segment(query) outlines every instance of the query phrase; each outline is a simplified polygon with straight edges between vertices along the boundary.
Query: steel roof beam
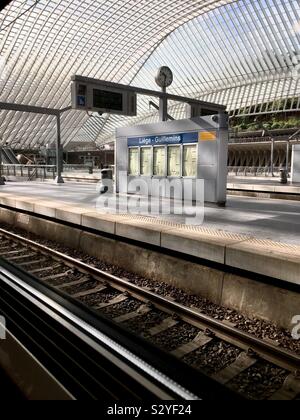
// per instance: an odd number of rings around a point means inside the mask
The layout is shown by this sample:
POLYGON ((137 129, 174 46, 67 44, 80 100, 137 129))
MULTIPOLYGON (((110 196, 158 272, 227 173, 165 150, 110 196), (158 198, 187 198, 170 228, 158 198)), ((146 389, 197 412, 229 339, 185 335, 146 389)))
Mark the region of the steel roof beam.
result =
POLYGON ((95 84, 95 85, 100 84, 102 87, 113 88, 120 90, 127 91, 135 93, 142 95, 147 96, 157 97, 161 99, 167 99, 173 101, 186 103, 191 104, 196 104, 211 110, 222 111, 226 111, 226 106, 199 100, 182 96, 175 95, 158 91, 141 88, 132 86, 126 86, 121 84, 100 80, 95 79, 76 75, 71 77, 72 81, 95 84))
POLYGON ((10 111, 21 112, 39 114, 58 116, 63 112, 67 111, 71 109, 71 107, 65 108, 61 110, 49 108, 32 106, 30 105, 15 104, 11 103, 0 102, 0 110, 5 110, 10 111))

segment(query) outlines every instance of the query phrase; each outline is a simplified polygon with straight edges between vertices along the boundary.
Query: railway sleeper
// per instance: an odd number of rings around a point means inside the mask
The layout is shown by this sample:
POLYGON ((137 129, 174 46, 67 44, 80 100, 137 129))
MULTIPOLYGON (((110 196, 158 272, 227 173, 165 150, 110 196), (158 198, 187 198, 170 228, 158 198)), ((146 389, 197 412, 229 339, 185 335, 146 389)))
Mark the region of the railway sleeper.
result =
POLYGON ((182 359, 185 356, 201 348, 210 343, 213 339, 213 338, 207 336, 204 332, 200 332, 195 338, 194 340, 188 343, 183 345, 171 352, 171 354, 178 358, 182 359))
POLYGON ((212 376, 213 379, 224 385, 228 383, 237 376, 252 366, 258 361, 254 358, 249 356, 246 352, 242 352, 238 357, 233 363, 221 371, 212 376))
POLYGON ((129 298, 129 296, 125 294, 121 294, 119 295, 113 299, 106 303, 102 303, 98 305, 96 305, 93 309, 99 310, 107 308, 111 306, 119 304, 124 302, 128 300, 129 298))
POLYGON ((290 374, 286 379, 281 389, 276 392, 270 399, 271 400, 294 400, 299 394, 300 396, 300 376, 294 374, 290 374))
POLYGON ((118 317, 114 318, 114 321, 118 323, 123 323, 133 319, 147 314, 153 310, 153 308, 147 304, 145 305, 141 305, 137 310, 127 314, 122 315, 118 317))

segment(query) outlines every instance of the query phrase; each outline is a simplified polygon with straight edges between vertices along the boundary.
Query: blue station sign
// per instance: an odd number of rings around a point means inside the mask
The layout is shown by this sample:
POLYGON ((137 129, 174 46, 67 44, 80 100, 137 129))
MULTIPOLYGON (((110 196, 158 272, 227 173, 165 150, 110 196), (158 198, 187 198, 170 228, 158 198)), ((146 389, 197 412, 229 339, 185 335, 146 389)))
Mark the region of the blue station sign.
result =
POLYGON ((147 146, 172 145, 181 144, 194 143, 198 143, 199 139, 199 132, 191 132, 189 133, 184 133, 165 135, 152 136, 138 137, 128 138, 128 147, 147 146))

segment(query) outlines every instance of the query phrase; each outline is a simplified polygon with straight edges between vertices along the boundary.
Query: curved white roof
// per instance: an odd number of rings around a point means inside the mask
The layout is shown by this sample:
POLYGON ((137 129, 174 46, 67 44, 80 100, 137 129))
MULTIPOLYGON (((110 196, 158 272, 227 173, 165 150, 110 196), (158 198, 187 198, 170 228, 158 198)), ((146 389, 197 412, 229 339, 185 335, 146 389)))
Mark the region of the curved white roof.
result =
MULTIPOLYGON (((75 74, 156 89, 154 78, 157 68, 164 63, 174 70, 175 81, 169 92, 198 98, 227 105, 229 111, 236 110, 240 113, 274 111, 281 108, 300 109, 298 72, 300 60, 300 8, 298 0, 139 0, 13 0, 0 14, 0 71, 0 101, 63 109, 70 104, 70 76, 75 74)), ((149 108, 148 98, 139 98, 139 115, 133 119, 106 115, 89 117, 84 113, 70 111, 62 117, 62 140, 65 145, 74 140, 95 141, 99 144, 113 140, 115 126, 157 120, 157 111, 149 108)), ((55 139, 56 127, 54 117, 3 111, 0 114, 0 135, 3 141, 19 147, 36 147, 50 143, 55 139)), ((170 103, 170 113, 176 117, 183 117, 182 106, 170 103)))

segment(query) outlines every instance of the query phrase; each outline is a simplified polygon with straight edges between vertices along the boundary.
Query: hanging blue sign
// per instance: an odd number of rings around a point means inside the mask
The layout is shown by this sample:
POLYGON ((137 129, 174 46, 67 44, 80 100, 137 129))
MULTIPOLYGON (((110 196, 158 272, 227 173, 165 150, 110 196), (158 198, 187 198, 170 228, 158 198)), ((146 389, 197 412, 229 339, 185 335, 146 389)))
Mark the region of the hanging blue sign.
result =
POLYGON ((85 107, 86 105, 86 96, 82 95, 77 95, 77 105, 80 106, 85 107))
POLYGON ((199 137, 199 132, 191 132, 189 133, 185 133, 165 135, 153 136, 136 137, 132 138, 128 138, 128 147, 147 146, 171 145, 181 144, 194 143, 198 143, 199 137))

